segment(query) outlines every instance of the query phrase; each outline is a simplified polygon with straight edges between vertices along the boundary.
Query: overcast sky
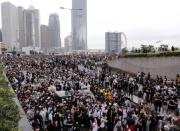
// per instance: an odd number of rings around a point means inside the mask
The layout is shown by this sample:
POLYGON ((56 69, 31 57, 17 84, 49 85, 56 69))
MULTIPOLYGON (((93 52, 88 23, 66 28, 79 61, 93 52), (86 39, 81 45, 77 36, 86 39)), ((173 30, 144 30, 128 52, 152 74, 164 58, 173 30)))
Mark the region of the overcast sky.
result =
MULTIPOLYGON (((105 38, 105 31, 116 31, 123 32, 126 34, 128 41, 128 46, 130 47, 139 45, 144 43, 147 44, 155 44, 157 40, 162 40, 166 45, 171 43, 179 47, 180 47, 180 0, 87 0, 88 14, 87 13, 88 21, 88 47, 92 49, 93 48, 97 49, 98 48, 104 49, 105 38)), ((33 3, 34 6, 40 10, 41 20, 41 24, 48 24, 48 18, 50 13, 58 13, 60 18, 61 34, 61 39, 64 44, 64 37, 70 34, 71 30, 71 15, 70 11, 66 10, 60 10, 59 7, 61 6, 71 8, 71 0, 31 0, 14 0, 8 0, 17 6, 22 6, 26 8, 33 3)), ((2 2, 5 0, 0 0, 2 2)))

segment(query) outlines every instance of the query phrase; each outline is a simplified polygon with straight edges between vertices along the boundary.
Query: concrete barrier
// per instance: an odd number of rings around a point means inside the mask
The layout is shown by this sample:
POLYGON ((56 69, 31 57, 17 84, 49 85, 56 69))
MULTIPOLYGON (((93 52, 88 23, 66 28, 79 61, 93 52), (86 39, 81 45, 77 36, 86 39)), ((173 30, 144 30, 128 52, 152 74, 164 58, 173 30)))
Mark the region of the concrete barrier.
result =
POLYGON ((162 76, 166 76, 170 79, 175 79, 177 74, 179 73, 180 75, 180 57, 145 57, 143 58, 122 58, 114 60, 108 61, 108 65, 113 68, 119 69, 124 71, 132 73, 143 72, 147 73, 150 72, 152 77, 156 78, 156 75, 162 76))

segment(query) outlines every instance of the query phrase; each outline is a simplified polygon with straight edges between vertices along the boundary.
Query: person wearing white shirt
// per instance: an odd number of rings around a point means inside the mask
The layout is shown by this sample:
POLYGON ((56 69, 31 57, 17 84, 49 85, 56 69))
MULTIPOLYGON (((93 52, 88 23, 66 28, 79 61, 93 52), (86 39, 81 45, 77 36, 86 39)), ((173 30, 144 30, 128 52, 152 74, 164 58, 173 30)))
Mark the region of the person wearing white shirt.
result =
POLYGON ((51 121, 53 124, 53 117, 52 112, 51 112, 48 117, 49 121, 51 121))
POLYGON ((103 115, 103 113, 101 109, 97 111, 97 115, 100 120, 103 115))
POLYGON ((108 121, 107 122, 107 117, 103 116, 101 119, 101 122, 100 127, 102 130, 105 129, 106 124, 108 121))
POLYGON ((102 109, 102 113, 103 113, 107 114, 108 111, 106 107, 103 106, 102 109))
POLYGON ((45 129, 46 128, 45 125, 46 117, 47 109, 45 108, 41 110, 40 113, 41 116, 43 120, 43 128, 45 129))
POLYGON ((98 115, 97 109, 95 109, 93 115, 95 119, 96 117, 97 119, 98 115))
POLYGON ((158 92, 160 89, 160 85, 156 85, 156 87, 155 87, 158 92))
POLYGON ((97 119, 95 117, 95 119, 92 126, 93 126, 93 127, 92 131, 98 131, 98 127, 99 128, 97 123, 97 119))
POLYGON ((121 120, 118 120, 118 121, 114 127, 113 131, 122 131, 123 129, 122 130, 122 125, 121 120))
POLYGON ((138 84, 138 89, 139 93, 141 91, 143 91, 143 86, 140 84, 138 84))

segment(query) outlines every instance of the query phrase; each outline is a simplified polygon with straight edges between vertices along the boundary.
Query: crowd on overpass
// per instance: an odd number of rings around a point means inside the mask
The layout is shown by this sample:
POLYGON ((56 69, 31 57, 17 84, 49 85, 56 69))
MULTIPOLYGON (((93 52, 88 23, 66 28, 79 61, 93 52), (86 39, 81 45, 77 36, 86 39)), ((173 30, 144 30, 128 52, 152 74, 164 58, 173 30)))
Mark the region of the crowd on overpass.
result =
POLYGON ((140 72, 135 75, 130 75, 127 73, 112 73, 105 70, 107 69, 100 70, 97 66, 97 62, 102 61, 104 56, 83 55, 55 56, 51 55, 47 56, 40 55, 33 56, 4 56, 0 58, 3 63, 5 72, 31 124, 34 130, 39 131, 95 131, 121 131, 125 130, 136 131, 147 131, 170 130, 179 130, 178 123, 174 116, 178 116, 180 106, 179 99, 180 77, 178 74, 177 79, 173 81, 169 81, 166 77, 157 76, 157 79, 151 79, 151 75, 140 72), (55 94, 56 91, 63 91, 61 90, 71 92, 71 96, 59 98, 55 94), (84 95, 79 93, 78 91, 84 88, 89 89, 94 95, 84 95), (137 102, 133 102, 134 96, 137 95, 137 102))

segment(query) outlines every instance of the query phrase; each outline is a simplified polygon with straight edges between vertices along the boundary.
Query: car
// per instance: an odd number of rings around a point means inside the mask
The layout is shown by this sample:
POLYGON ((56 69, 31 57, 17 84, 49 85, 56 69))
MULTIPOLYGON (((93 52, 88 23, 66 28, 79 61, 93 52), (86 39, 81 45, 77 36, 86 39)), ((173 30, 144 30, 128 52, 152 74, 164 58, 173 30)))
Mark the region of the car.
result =
POLYGON ((91 92, 89 88, 83 87, 85 88, 82 88, 79 90, 78 91, 81 95, 90 96, 94 98, 94 94, 91 92))
POLYGON ((71 93, 68 91, 55 91, 55 95, 58 97, 62 98, 71 97, 71 93))

